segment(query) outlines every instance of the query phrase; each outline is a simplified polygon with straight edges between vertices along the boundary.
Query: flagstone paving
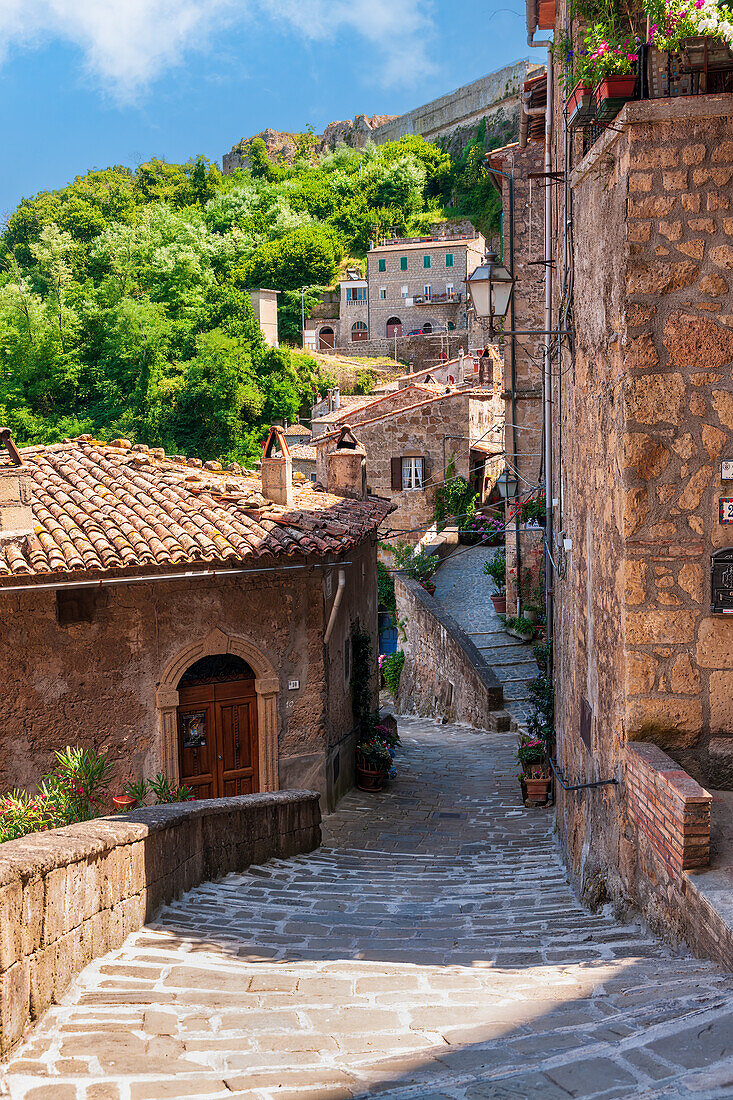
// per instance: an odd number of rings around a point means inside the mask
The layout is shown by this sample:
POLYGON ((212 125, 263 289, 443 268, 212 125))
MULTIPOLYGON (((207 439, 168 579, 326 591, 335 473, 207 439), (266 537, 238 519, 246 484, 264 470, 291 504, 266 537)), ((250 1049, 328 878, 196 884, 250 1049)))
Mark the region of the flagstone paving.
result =
POLYGON ((706 962, 675 956, 638 925, 616 923, 609 913, 589 914, 569 887, 552 835, 550 810, 525 810, 519 802, 513 759, 513 737, 404 718, 397 781, 378 796, 351 792, 324 824, 324 847, 309 855, 273 862, 201 886, 162 910, 154 922, 81 972, 62 1004, 51 1009, 7 1067, 3 1091, 14 1100, 152 1100, 169 1097, 343 1100, 365 1096, 427 1100, 504 1098, 733 1097, 733 978, 706 962))

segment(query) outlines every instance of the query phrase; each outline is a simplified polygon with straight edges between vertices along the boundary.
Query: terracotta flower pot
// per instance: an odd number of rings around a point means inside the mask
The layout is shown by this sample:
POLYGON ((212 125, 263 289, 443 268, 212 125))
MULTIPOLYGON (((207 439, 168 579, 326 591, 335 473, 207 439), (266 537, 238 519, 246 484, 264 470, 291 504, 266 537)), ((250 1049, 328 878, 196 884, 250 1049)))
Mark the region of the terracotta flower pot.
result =
POLYGON ((525 776, 524 778, 527 794, 527 800, 534 802, 546 802, 549 796, 551 779, 535 779, 525 776))
POLYGON ((436 586, 434 582, 430 581, 425 581, 422 585, 427 592, 432 596, 435 594, 436 586))
POLYGON ((494 609, 497 614, 506 614, 506 594, 496 595, 492 594, 491 598, 494 609))
POLYGON ((383 769, 375 768, 362 763, 357 762, 356 769, 356 784, 358 788, 365 791, 376 792, 381 791, 384 783, 385 774, 383 769))
POLYGON ((625 102, 633 97, 636 87, 637 79, 636 75, 611 75, 601 79, 594 92, 594 100, 597 117, 602 120, 608 120, 616 116, 625 102))
POLYGON ((121 812, 126 812, 136 808, 138 804, 136 799, 128 795, 122 794, 123 795, 113 796, 112 800, 116 809, 121 812))
POLYGON ((593 85, 586 83, 581 80, 574 87, 567 100, 567 108, 568 126, 577 127, 589 122, 593 114, 593 85))

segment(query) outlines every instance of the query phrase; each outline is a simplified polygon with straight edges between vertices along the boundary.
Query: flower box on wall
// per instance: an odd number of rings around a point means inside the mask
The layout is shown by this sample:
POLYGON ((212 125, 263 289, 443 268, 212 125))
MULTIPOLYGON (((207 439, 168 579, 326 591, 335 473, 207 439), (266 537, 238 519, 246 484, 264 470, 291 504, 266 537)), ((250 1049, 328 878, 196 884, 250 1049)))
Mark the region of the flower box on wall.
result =
POLYGON ((703 71, 733 67, 733 52, 729 46, 718 38, 707 36, 695 36, 684 39, 682 46, 681 59, 684 68, 690 71, 703 71))
POLYGON ((585 125, 592 119, 594 114, 593 91, 593 85, 578 80, 569 96, 567 102, 567 125, 572 128, 576 128, 585 125))
POLYGON ((635 95, 637 80, 636 75, 608 75, 601 80, 594 91, 594 101, 597 117, 603 120, 609 120, 615 117, 625 103, 635 95))

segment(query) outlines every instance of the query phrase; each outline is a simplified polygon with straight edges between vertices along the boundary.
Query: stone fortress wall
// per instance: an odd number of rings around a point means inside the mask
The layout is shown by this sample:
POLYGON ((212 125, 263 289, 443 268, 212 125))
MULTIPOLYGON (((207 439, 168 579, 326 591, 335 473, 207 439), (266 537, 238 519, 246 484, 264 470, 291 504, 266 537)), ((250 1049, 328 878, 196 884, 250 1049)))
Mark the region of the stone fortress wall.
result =
MULTIPOLYGON (((542 70, 542 65, 523 59, 399 116, 374 116, 358 115, 352 120, 336 121, 329 124, 317 140, 316 151, 322 153, 335 149, 338 143, 362 149, 369 141, 381 145, 409 134, 419 134, 431 141, 443 141, 452 151, 463 147, 483 118, 487 118, 486 137, 503 136, 508 140, 518 133, 519 117, 519 95, 524 81, 542 70)), ((263 137, 269 156, 274 160, 292 161, 296 151, 295 134, 268 129, 255 136, 263 137)), ((232 174, 238 167, 247 167, 246 141, 239 141, 223 158, 224 175, 232 174)))

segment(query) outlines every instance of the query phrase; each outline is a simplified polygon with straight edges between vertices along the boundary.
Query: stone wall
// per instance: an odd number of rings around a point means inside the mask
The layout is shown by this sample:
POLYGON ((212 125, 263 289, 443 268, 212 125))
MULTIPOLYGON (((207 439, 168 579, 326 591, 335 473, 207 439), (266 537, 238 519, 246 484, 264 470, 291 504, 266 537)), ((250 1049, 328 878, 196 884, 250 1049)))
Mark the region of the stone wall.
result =
MULTIPOLYGON (((700 783, 714 788, 730 784, 733 755, 733 621, 710 614, 710 553, 733 542, 733 528, 718 523, 718 500, 727 490, 720 478, 720 459, 733 454, 733 340, 730 272, 733 259, 730 181, 733 176, 733 142, 729 141, 730 96, 708 96, 630 103, 572 173, 575 357, 563 356, 556 372, 563 393, 554 410, 562 409, 561 479, 554 493, 563 498, 562 535, 572 548, 560 555, 560 575, 556 577, 556 666, 558 751, 565 774, 579 782, 616 774, 629 740, 655 742, 700 783), (579 736, 583 725, 588 733, 589 748, 579 736)), ((558 819, 563 846, 582 890, 593 893, 599 880, 608 896, 628 898, 677 920, 674 897, 650 896, 647 880, 655 855, 645 863, 628 821, 627 791, 622 786, 559 796, 558 819)))
MULTIPOLYGON (((384 338, 353 342, 333 349, 333 355, 345 356, 352 360, 360 358, 393 357, 406 364, 412 364, 415 371, 430 367, 439 362, 439 357, 442 351, 451 359, 457 357, 460 349, 468 354, 468 330, 457 331, 446 333, 409 337, 405 336, 391 339, 384 338)), ((320 349, 321 354, 329 355, 329 349, 320 349)))
MULTIPOLYGON (((415 544, 434 522, 436 487, 443 482, 447 465, 455 455, 455 473, 468 478, 471 472, 471 444, 497 425, 502 428, 503 407, 498 386, 495 391, 464 389, 431 400, 422 394, 413 398, 412 407, 387 410, 388 399, 354 414, 353 423, 355 434, 366 450, 368 484, 372 493, 390 499, 396 507, 384 523, 392 531, 403 532, 402 541, 415 544), (403 456, 423 457, 426 461, 425 486, 422 490, 393 490, 391 480, 391 459, 403 456)), ((318 480, 325 484, 327 454, 335 445, 335 436, 322 440, 316 438, 318 480)), ((485 437, 493 444, 496 456, 503 452, 502 430, 498 430, 485 437)), ((409 399, 410 390, 401 390, 389 398, 399 403, 409 399)), ((491 466, 491 456, 487 456, 487 463, 491 466)))
POLYGON ((396 706, 399 712, 443 718, 450 722, 463 722, 480 729, 490 729, 490 713, 503 710, 503 692, 496 675, 470 639, 432 596, 417 582, 401 573, 394 576, 398 618, 406 635, 399 643, 405 653, 405 664, 401 676, 396 706))
POLYGON ((370 139, 376 144, 383 144, 409 134, 419 134, 429 140, 446 138, 460 128, 470 128, 472 136, 483 118, 487 117, 487 130, 491 129, 495 116, 499 115, 497 122, 509 122, 518 132, 519 94, 524 80, 541 70, 542 66, 526 60, 517 62, 434 100, 374 129, 370 139))
POLYGON ((317 794, 305 790, 143 808, 121 817, 109 817, 29 836, 0 845, 0 1055, 7 1055, 33 1021, 61 997, 73 977, 90 961, 120 946, 128 934, 143 926, 161 905, 200 883, 269 860, 311 851, 320 844, 320 814, 317 794))

